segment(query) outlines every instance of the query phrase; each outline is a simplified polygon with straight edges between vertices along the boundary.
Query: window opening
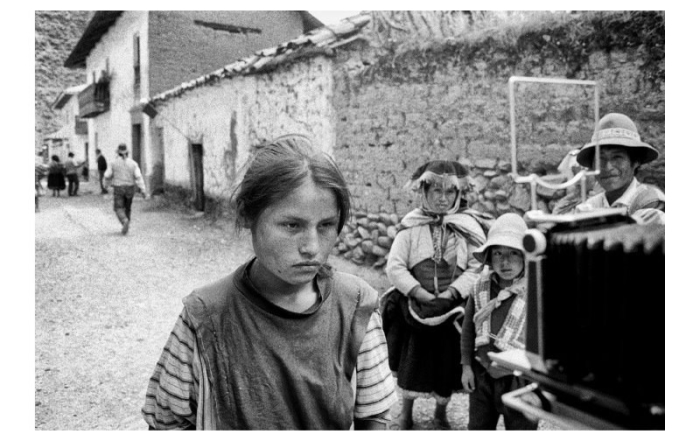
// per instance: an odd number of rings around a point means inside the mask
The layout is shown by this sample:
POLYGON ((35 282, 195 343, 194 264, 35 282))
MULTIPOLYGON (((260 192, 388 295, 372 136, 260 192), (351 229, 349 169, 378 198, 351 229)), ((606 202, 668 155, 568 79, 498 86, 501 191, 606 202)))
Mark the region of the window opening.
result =
POLYGON ((225 31, 230 33, 237 34, 260 34, 262 33, 261 29, 234 25, 203 21, 199 20, 194 20, 195 24, 217 30, 225 31))

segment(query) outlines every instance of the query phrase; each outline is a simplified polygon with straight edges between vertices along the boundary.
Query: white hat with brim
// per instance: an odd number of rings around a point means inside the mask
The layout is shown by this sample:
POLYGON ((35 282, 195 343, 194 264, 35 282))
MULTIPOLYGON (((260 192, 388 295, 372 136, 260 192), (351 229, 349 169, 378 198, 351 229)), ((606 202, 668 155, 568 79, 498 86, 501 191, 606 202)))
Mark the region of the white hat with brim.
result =
POLYGON ((485 243, 473 252, 473 256, 480 262, 484 264, 490 264, 484 260, 488 257, 488 247, 501 245, 516 249, 524 253, 523 240, 527 227, 524 221, 519 215, 512 213, 506 213, 498 218, 490 229, 485 243))
POLYGON ((610 113, 601 118, 590 142, 581 149, 576 158, 578 163, 587 168, 593 168, 595 149, 596 144, 603 146, 619 146, 634 149, 638 159, 644 164, 652 161, 658 158, 659 154, 658 150, 649 144, 642 141, 635 125, 633 121, 625 115, 617 113, 610 113))

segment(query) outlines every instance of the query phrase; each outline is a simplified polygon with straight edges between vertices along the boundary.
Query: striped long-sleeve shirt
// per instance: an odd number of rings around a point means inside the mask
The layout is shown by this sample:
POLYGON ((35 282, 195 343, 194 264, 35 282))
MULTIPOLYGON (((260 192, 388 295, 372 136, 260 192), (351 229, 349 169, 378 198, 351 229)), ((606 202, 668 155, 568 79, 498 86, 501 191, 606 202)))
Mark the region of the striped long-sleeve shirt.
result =
MULTIPOLYGON (((196 343, 195 332, 189 323, 187 312, 183 309, 165 346, 148 385, 145 404, 142 409, 142 414, 150 428, 161 429, 216 429, 214 409, 209 384, 196 343)), ((379 416, 386 417, 390 408, 396 403, 395 384, 389 368, 386 342, 379 314, 376 310, 371 316, 365 336, 360 347, 354 379, 356 386, 354 419, 367 419, 379 416)))

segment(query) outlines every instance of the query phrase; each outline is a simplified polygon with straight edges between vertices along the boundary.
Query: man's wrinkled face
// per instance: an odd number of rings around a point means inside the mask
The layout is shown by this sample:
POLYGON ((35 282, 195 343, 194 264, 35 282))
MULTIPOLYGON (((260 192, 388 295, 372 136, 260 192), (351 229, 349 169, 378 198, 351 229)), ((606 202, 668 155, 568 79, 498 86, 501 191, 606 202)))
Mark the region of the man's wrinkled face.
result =
POLYGON ((598 175, 597 180, 606 192, 612 192, 618 190, 624 191, 630 184, 634 178, 634 171, 639 166, 639 162, 633 162, 626 148, 614 146, 602 146, 600 149, 600 175, 598 175))

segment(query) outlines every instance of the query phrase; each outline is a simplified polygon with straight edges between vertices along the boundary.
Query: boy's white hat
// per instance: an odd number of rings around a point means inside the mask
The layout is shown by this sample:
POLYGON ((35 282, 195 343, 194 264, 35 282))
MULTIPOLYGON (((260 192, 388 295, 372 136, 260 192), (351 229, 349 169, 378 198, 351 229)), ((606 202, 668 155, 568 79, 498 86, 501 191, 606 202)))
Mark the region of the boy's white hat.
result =
POLYGON ((484 261, 488 255, 488 248, 495 245, 500 245, 510 247, 519 250, 524 253, 523 240, 527 227, 524 220, 518 215, 513 213, 507 213, 502 215, 497 219, 489 230, 486 242, 480 247, 473 252, 473 256, 482 263, 490 264, 484 261))

